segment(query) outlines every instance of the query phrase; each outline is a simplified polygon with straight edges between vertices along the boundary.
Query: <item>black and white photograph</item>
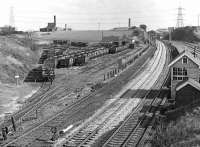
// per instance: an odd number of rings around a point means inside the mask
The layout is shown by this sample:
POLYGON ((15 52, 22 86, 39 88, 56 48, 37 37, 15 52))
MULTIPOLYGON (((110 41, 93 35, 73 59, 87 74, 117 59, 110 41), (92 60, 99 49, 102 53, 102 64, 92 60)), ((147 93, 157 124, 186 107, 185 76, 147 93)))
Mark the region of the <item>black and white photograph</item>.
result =
POLYGON ((0 9, 0 147, 200 147, 200 0, 194 0, 1 0, 0 9))

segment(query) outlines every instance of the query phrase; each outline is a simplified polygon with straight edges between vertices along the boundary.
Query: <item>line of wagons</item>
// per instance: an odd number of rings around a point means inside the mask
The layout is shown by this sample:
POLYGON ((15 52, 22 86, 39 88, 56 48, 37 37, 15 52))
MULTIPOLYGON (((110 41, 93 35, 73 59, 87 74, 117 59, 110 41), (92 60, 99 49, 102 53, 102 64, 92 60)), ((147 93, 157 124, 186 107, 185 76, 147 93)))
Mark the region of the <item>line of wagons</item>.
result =
POLYGON ((90 48, 86 50, 78 50, 77 52, 69 54, 66 55, 64 51, 66 50, 66 47, 58 47, 56 50, 55 55, 56 57, 54 61, 54 59, 50 59, 48 53, 50 51, 49 48, 43 50, 42 56, 41 57, 38 63, 42 65, 37 68, 36 68, 29 72, 29 73, 25 79, 24 82, 42 82, 49 81, 49 77, 52 78, 54 78, 55 77, 54 72, 54 66, 57 68, 66 68, 72 66, 77 66, 84 65, 89 59, 93 59, 104 55, 107 54, 113 54, 127 49, 128 47, 126 44, 125 46, 115 47, 117 46, 108 47, 104 47, 90 48))
POLYGON ((83 50, 78 52, 74 54, 63 55, 60 57, 58 57, 57 61, 56 68, 64 68, 72 66, 80 66, 85 64, 89 59, 93 59, 104 55, 107 54, 113 54, 119 52, 120 52, 127 49, 127 46, 122 46, 120 47, 116 47, 106 48, 104 47, 93 49, 83 51, 83 50))
POLYGON ((140 56, 149 48, 147 45, 147 47, 143 49, 141 48, 137 53, 126 56, 118 60, 118 65, 120 69, 123 69, 127 67, 125 66, 132 64, 138 57, 139 59, 139 55, 140 56))

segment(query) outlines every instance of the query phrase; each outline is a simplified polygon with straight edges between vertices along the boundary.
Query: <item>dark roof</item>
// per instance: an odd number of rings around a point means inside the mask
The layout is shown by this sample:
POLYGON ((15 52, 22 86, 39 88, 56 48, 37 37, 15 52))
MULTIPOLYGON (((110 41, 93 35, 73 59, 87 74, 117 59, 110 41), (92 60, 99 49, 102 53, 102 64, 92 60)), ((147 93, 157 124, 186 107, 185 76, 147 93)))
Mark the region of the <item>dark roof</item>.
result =
POLYGON ((176 86, 176 90, 178 91, 187 85, 190 85, 199 90, 200 90, 200 83, 190 78, 188 79, 189 80, 183 81, 176 86))
POLYGON ((54 29, 55 27, 55 23, 48 23, 48 24, 47 28, 50 29, 54 29))

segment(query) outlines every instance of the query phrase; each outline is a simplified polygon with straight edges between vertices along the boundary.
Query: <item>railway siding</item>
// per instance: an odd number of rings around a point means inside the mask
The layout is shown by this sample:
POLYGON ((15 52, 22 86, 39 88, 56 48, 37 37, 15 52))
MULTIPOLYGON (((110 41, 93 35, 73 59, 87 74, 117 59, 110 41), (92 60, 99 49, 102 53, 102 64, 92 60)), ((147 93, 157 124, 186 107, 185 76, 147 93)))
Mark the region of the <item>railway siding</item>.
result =
MULTIPOLYGON (((34 139, 39 138, 37 137, 43 136, 45 136, 41 134, 45 134, 48 136, 44 137, 47 139, 49 135, 51 135, 48 130, 49 130, 49 126, 57 126, 59 130, 66 127, 70 123, 73 121, 72 116, 76 116, 76 121, 83 117, 81 114, 81 117, 76 115, 80 113, 84 113, 85 112, 80 112, 80 109, 82 109, 86 106, 88 106, 89 99, 91 100, 90 103, 91 104, 95 102, 96 103, 100 103, 105 102, 103 101, 109 97, 104 95, 107 95, 111 93, 109 92, 114 92, 118 90, 120 86, 118 85, 122 85, 127 82, 132 78, 134 77, 133 73, 138 70, 138 66, 139 68, 151 55, 152 57, 152 50, 149 50, 148 52, 144 54, 144 58, 138 60, 130 70, 126 71, 123 73, 118 77, 120 79, 115 79, 109 83, 116 86, 114 86, 109 88, 108 89, 109 85, 106 86, 97 93, 102 92, 104 92, 100 95, 98 95, 95 99, 94 96, 90 96, 82 101, 82 106, 74 105, 70 108, 68 108, 64 110, 50 119, 49 119, 43 123, 36 124, 31 128, 25 131, 23 135, 18 137, 12 141, 8 141, 8 144, 16 143, 20 145, 21 143, 25 144, 29 142, 30 143, 34 141, 34 139), (104 96, 102 96, 103 93, 104 96), (98 98, 101 97, 101 99, 98 98)), ((93 113, 93 109, 92 111, 88 108, 83 110, 88 112, 88 109, 90 113, 86 113, 84 114, 88 114, 84 117, 88 117, 88 115, 93 113)), ((101 105, 96 105, 94 109, 98 109, 101 105)))

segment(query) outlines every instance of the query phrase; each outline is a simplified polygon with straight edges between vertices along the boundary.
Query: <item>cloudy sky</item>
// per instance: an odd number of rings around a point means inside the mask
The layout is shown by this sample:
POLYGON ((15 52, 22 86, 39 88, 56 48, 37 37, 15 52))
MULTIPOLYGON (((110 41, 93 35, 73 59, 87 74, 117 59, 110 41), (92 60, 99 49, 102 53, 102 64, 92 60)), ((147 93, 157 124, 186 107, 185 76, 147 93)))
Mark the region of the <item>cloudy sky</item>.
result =
POLYGON ((63 27, 65 23, 70 27, 77 30, 88 29, 98 29, 99 25, 101 29, 107 29, 120 26, 127 26, 129 16, 132 20, 132 25, 146 24, 151 29, 163 28, 176 25, 177 9, 180 4, 184 8, 184 25, 197 25, 197 17, 200 12, 200 0, 122 0, 57 0, 2 0, 0 7, 0 26, 2 26, 11 23, 9 22, 10 12, 10 7, 13 6, 14 10, 15 25, 18 29, 29 30, 37 30, 41 27, 45 27, 47 24, 47 22, 53 22, 53 15, 57 15, 57 20, 58 26, 63 27))

